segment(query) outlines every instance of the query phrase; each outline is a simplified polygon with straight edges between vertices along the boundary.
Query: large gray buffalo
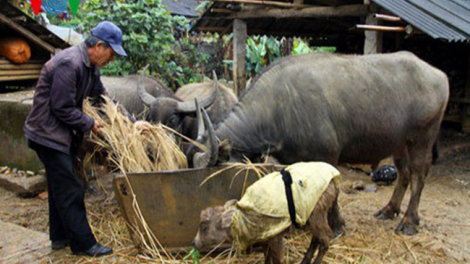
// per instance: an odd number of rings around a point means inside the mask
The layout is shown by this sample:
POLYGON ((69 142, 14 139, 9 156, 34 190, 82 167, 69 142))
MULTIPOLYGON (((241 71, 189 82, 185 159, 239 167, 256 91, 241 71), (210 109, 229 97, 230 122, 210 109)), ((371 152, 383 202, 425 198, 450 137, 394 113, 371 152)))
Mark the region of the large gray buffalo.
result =
MULTIPOLYGON (((406 213, 395 231, 410 235, 417 233, 419 224, 418 207, 421 194, 431 161, 431 149, 438 133, 449 96, 448 80, 445 74, 408 52, 398 52, 393 54, 358 56, 311 54, 286 58, 272 65, 256 78, 237 104, 223 121, 216 126, 215 135, 221 140, 230 140, 232 157, 240 158, 242 154, 251 158, 268 153, 276 158, 282 163, 289 164, 301 161, 324 161, 336 166, 341 163, 353 163, 374 164, 392 154, 399 172, 399 178, 390 202, 375 215, 380 219, 391 219, 399 214, 402 201, 408 185, 411 190, 411 198, 406 213)), ((206 166, 209 161, 215 161, 208 153, 194 155, 194 163, 196 167, 206 166)), ((211 144, 218 142, 209 136, 211 144)), ((213 145, 211 151, 217 154, 213 145)))
MULTIPOLYGON (((231 89, 223 86, 217 81, 217 77, 214 72, 214 81, 210 82, 190 84, 184 86, 178 89, 174 97, 156 97, 152 95, 145 90, 143 85, 138 84, 138 93, 143 103, 150 107, 149 113, 147 117, 147 121, 152 122, 159 122, 172 128, 193 139, 196 139, 197 132, 196 109, 195 99, 197 98, 201 107, 206 108, 212 122, 217 123, 230 111, 237 101, 237 98, 231 89)), ((145 70, 141 73, 144 74, 145 70)))
MULTIPOLYGON (((140 99, 136 91, 139 77, 138 75, 128 75, 130 76, 108 77, 101 77, 101 80, 109 96, 118 102, 131 114, 138 117, 144 113, 145 105, 140 99)), ((146 91, 154 97, 159 97, 176 98, 172 90, 168 88, 158 80, 152 78, 144 77, 142 80, 142 84, 146 91)))

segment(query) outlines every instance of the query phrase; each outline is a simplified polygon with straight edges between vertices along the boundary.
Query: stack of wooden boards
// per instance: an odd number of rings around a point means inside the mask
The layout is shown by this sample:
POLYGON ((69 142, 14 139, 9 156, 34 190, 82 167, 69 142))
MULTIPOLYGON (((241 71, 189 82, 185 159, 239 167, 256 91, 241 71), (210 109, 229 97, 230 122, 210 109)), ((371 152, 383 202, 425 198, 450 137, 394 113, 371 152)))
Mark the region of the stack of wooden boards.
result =
POLYGON ((27 42, 20 38, 8 38, 0 40, 0 81, 7 81, 26 80, 37 79, 39 75, 44 62, 36 60, 30 60, 31 56, 31 49, 27 42))

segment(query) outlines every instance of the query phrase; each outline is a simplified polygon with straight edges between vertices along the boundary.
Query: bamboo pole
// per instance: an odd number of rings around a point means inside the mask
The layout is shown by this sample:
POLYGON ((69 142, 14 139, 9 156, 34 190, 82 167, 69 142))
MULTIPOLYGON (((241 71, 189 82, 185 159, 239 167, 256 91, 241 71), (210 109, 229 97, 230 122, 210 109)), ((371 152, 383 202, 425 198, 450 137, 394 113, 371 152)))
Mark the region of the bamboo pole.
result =
POLYGON ((37 74, 35 75, 29 75, 11 76, 0 76, 0 81, 10 81, 25 80, 29 80, 38 79, 39 77, 39 75, 37 74))
POLYGON ((399 32, 405 32, 407 28, 403 27, 398 27, 386 26, 368 25, 356 25, 356 28, 368 30, 380 31, 399 32))
POLYGON ((0 72, 0 76, 6 76, 23 75, 31 75, 35 74, 39 75, 40 74, 40 70, 36 70, 38 69, 34 70, 1 70, 0 72))
POLYGON ((381 14, 374 14, 374 16, 373 17, 379 20, 389 21, 396 22, 402 22, 402 19, 399 17, 389 15, 381 14))

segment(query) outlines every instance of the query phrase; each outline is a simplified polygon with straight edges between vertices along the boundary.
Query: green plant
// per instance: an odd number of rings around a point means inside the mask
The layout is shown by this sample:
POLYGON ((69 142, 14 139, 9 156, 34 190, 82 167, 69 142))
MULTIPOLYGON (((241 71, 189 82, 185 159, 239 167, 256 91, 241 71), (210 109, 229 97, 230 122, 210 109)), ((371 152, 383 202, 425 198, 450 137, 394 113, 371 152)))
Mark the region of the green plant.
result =
POLYGON ((160 0, 130 0, 126 1, 120 0, 116 1, 104 0, 88 0, 81 11, 86 13, 84 24, 84 30, 90 30, 99 22, 105 20, 111 21, 120 27, 123 32, 123 46, 129 57, 122 58, 116 57, 114 61, 101 70, 104 75, 124 75, 136 73, 147 64, 151 64, 149 72, 167 82, 169 86, 174 88, 192 81, 199 81, 196 70, 203 58, 197 54, 197 49, 189 42, 187 29, 190 21, 183 17, 173 17, 160 0))
POLYGON ((267 66, 273 62, 280 57, 280 43, 277 39, 273 37, 261 36, 256 36, 247 39, 246 50, 246 62, 247 72, 252 76, 259 73, 267 66))
POLYGON ((184 261, 191 257, 193 264, 200 264, 200 254, 198 250, 194 248, 188 253, 188 254, 184 256, 182 260, 184 261))

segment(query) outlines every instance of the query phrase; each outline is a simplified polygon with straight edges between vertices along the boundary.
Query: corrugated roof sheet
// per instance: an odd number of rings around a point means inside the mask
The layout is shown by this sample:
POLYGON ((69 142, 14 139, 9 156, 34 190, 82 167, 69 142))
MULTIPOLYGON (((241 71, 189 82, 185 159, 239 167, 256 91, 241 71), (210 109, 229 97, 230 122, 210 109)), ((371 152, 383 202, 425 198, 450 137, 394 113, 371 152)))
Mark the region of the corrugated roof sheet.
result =
POLYGON ((194 9, 200 4, 195 0, 164 0, 163 3, 168 6, 169 12, 173 15, 177 15, 194 18, 199 16, 198 12, 194 9))
POLYGON ((465 41, 470 42, 470 1, 464 0, 380 0, 371 0, 394 14, 435 39, 443 39, 449 41, 465 41))

